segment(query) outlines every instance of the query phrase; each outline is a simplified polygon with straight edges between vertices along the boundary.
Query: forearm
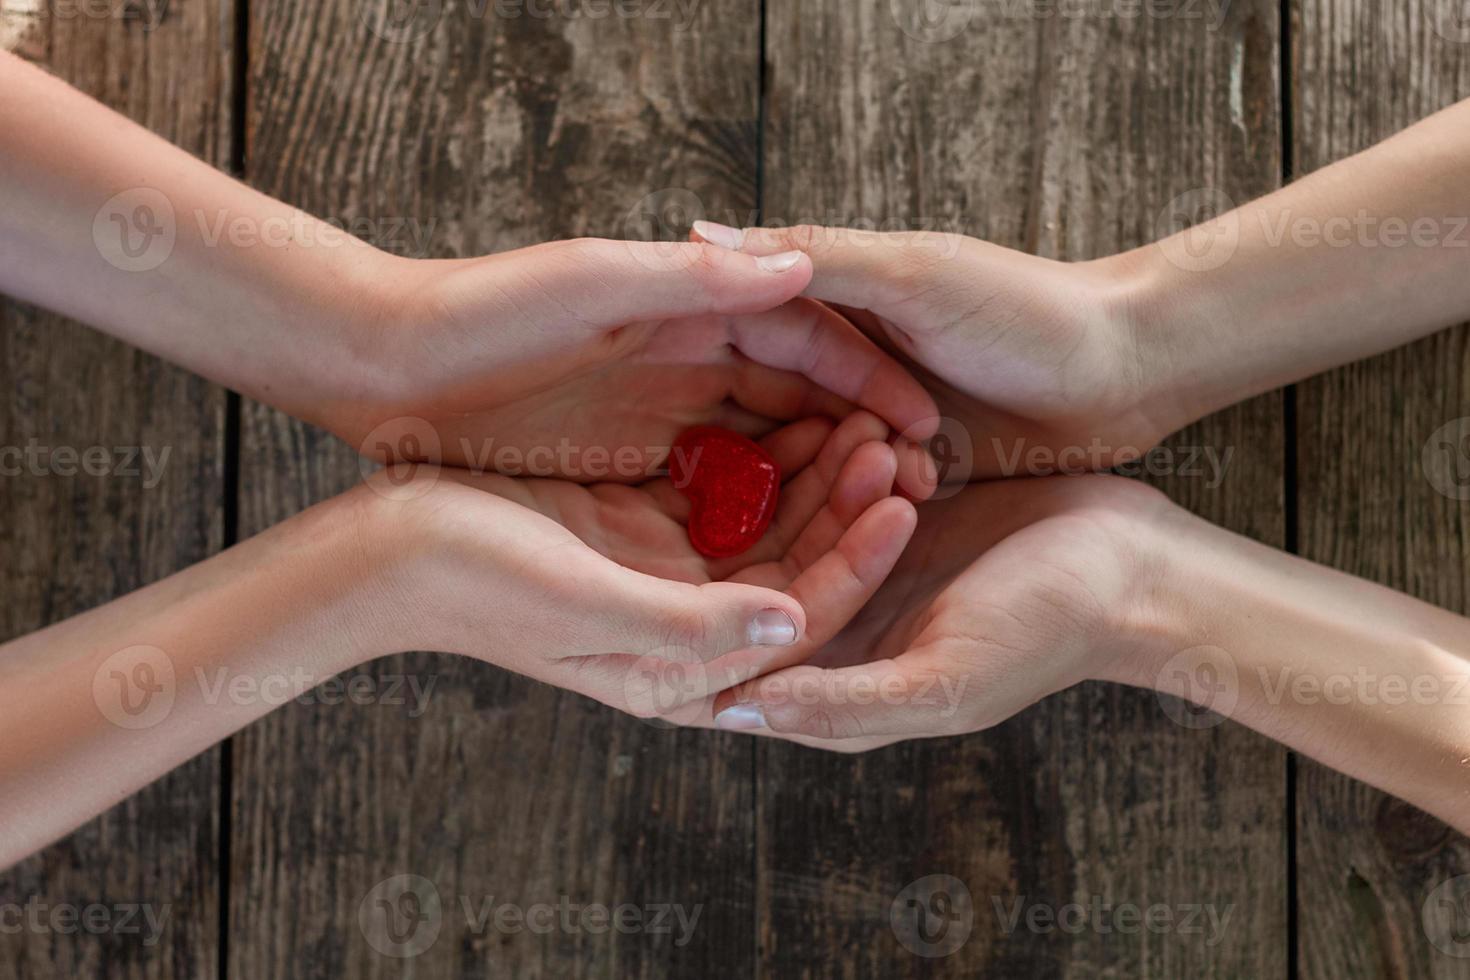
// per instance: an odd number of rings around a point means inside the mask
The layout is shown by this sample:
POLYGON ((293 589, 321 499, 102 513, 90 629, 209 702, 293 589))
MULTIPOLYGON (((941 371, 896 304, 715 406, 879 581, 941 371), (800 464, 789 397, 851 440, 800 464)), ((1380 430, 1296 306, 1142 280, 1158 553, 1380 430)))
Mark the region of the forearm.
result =
POLYGON ((1388 350, 1470 318, 1470 168, 1470 102, 1460 103, 1366 151, 1325 168, 1273 194, 1162 241, 1109 261, 1137 283, 1135 319, 1166 396, 1176 401, 1186 421, 1248 397, 1336 366, 1388 350))
POLYGON ((386 652, 391 645, 372 593, 371 563, 352 517, 334 502, 313 509, 203 563, 95 610, 0 646, 0 868, 64 834, 275 707, 361 661, 386 652))
POLYGON ((1177 527, 1161 529, 1169 536, 1168 554, 1131 630, 1137 647, 1119 662, 1113 679, 1153 687, 1202 703, 1325 764, 1411 802, 1464 831, 1470 829, 1470 621, 1397 592, 1282 553, 1180 514, 1177 527))
POLYGON ((347 399, 366 383, 363 364, 355 363, 370 346, 346 311, 371 309, 389 257, 348 234, 250 189, 12 55, 0 52, 0 291, 71 316, 237 390, 301 415, 319 414, 322 397, 347 399))

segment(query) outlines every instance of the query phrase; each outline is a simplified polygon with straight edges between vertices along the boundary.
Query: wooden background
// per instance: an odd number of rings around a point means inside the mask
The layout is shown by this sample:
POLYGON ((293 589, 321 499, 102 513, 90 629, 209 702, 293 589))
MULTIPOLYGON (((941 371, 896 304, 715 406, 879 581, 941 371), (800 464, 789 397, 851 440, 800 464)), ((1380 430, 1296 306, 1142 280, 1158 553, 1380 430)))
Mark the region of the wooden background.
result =
MULTIPOLYGON (((0 877, 0 905, 149 903, 170 915, 159 943, 128 933, 0 932, 0 977, 563 977, 1470 978, 1470 961, 1437 951, 1420 911, 1437 884, 1470 870, 1470 843, 1415 810, 1302 760, 1236 726, 1180 727, 1152 695, 1099 685, 1069 691, 988 734, 840 758, 734 736, 658 728, 472 662, 415 653, 363 670, 384 683, 409 674, 435 687, 421 717, 402 704, 288 706, 0 877), (694 936, 474 931, 460 902, 558 903, 703 906, 694 936), (1211 907, 1230 917, 1222 934, 1005 931, 995 907, 1093 901, 1211 907), (889 923, 895 896, 929 874, 963 881, 974 903, 968 941, 944 959, 910 953, 889 923), (385 956, 358 920, 379 883, 405 873, 425 878, 442 903, 437 940, 416 957, 385 956)), ((1217 191, 1239 203, 1363 147, 1470 93, 1470 25, 1456 0, 620 0, 117 0, 0 0, 0 41, 209 161, 321 217, 368 223, 381 244, 444 256, 477 254, 564 236, 680 236, 690 220, 879 222, 957 230, 1050 256, 1081 260, 1148 241, 1179 194, 1217 191)), ((357 479, 353 454, 333 439, 52 315, 0 302, 0 442, 172 448, 164 482, 26 476, 1 478, 0 634, 17 636, 129 591, 270 525, 357 479)), ((1420 449, 1440 425, 1470 414, 1470 346, 1460 330, 1224 412, 1172 440, 1235 453, 1223 485, 1179 475, 1162 482, 1177 499, 1214 521, 1462 612, 1470 611, 1470 506, 1437 493, 1420 468, 1420 449)))

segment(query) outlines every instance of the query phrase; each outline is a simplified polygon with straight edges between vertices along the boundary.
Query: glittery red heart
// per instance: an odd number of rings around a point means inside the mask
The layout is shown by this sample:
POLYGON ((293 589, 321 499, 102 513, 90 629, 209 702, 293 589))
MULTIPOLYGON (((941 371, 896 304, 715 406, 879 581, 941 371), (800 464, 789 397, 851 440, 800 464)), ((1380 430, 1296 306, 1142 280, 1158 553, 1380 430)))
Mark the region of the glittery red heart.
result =
POLYGON ((713 559, 737 556, 752 547, 766 531, 775 513, 781 478, 779 466, 766 450, 742 435, 716 427, 702 426, 687 430, 676 440, 670 459, 670 472, 675 487, 691 500, 692 510, 687 530, 692 545, 702 555, 713 559))

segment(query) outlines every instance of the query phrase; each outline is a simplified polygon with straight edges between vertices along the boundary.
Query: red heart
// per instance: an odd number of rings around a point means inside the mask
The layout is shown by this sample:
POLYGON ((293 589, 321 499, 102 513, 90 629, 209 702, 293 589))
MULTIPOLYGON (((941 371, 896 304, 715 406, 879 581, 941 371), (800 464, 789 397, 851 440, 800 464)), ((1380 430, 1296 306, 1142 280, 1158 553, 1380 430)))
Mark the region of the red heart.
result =
POLYGON ((677 438, 670 459, 670 472, 675 487, 691 500, 692 510, 688 526, 689 541, 701 555, 711 558, 729 558, 747 551, 761 538, 774 516, 781 480, 780 468, 774 459, 756 443, 738 433, 714 427, 702 426, 689 429, 677 438))

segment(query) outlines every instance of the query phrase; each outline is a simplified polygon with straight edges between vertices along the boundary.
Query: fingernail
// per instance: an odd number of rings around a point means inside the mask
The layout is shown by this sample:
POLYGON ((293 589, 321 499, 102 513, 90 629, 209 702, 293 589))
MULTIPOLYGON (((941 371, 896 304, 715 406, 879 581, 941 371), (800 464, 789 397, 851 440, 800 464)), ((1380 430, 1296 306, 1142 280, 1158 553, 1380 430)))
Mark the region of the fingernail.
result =
POLYGON ((718 713, 714 720, 717 728, 729 731, 746 731, 766 727, 763 711, 759 705, 749 704, 737 704, 718 713))
POLYGON ((709 243, 728 249, 738 251, 742 247, 744 234, 742 230, 714 222, 700 220, 693 223, 693 230, 709 243))
POLYGON ((782 273, 794 268, 801 259, 803 253, 799 251, 791 251, 774 255, 764 256, 757 259, 757 265, 761 270, 774 273, 782 273))
POLYGON ((786 613, 778 609, 768 609, 760 611, 748 627, 748 639, 751 646, 788 646, 796 643, 797 631, 794 622, 786 613))

